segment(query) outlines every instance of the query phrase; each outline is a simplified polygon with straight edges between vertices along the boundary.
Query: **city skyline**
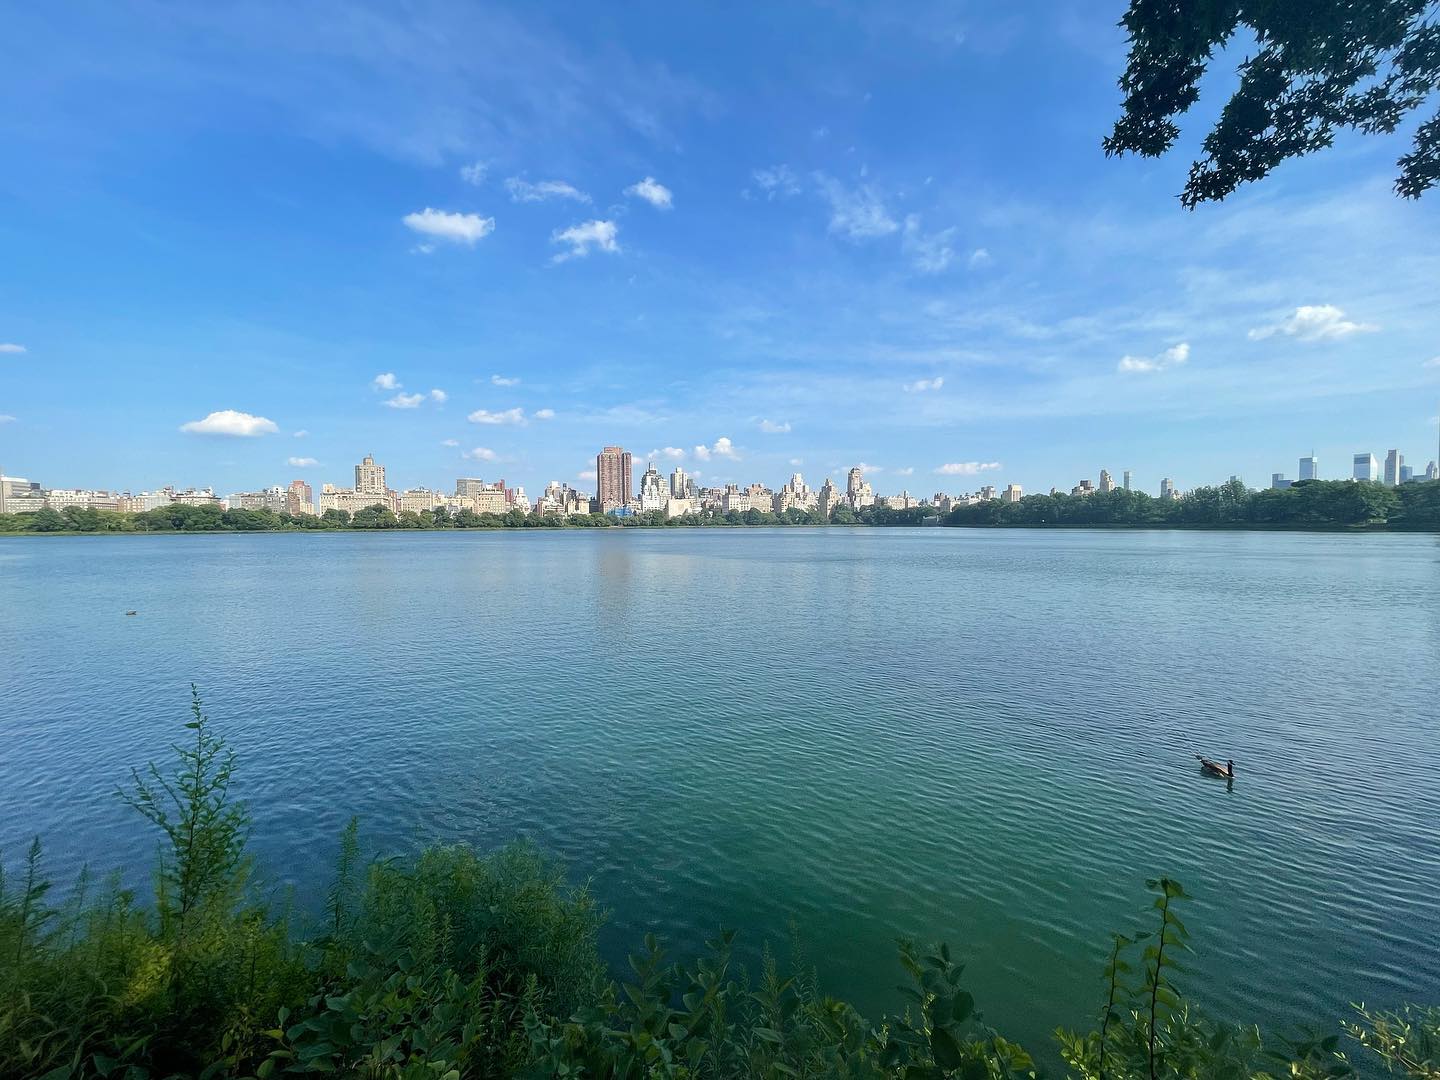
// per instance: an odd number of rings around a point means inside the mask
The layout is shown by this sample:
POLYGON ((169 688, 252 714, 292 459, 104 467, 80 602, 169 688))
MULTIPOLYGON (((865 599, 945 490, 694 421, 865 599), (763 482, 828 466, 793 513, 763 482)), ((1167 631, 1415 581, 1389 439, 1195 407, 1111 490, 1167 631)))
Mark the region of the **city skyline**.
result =
POLYGON ((11 30, 26 41, 1 92, 7 256, 0 268, 0 460, 11 474, 61 476, 95 487, 210 484, 250 490, 292 466, 311 479, 345 468, 357 447, 380 447, 403 484, 483 463, 536 488, 552 478, 575 484, 603 444, 676 452, 718 481, 785 475, 793 459, 816 476, 861 461, 886 480, 993 461, 1030 490, 1112 461, 1145 488, 1293 469, 1296 445, 1338 464, 1359 449, 1431 446, 1440 387, 1440 314, 1426 283, 1440 279, 1440 200, 1397 200, 1389 187, 1405 138, 1339 136, 1336 152, 1285 163, 1266 182, 1188 214, 1175 202, 1205 118, 1187 119, 1176 153, 1158 161, 1105 158, 1099 143, 1118 113, 1124 32, 1090 12, 923 5, 899 21, 837 5, 795 11, 699 11, 656 23, 639 10, 502 12, 438 0, 406 15, 360 0, 339 16, 308 4, 285 10, 259 3, 192 9, 183 20, 139 20, 122 7, 96 14, 82 33, 45 5, 15 11, 11 30), (965 107, 921 128, 937 100, 965 107), (812 44, 802 62, 785 45, 797 33, 812 44), (67 94, 15 96, 57 80, 67 94), (202 67, 190 45, 211 42, 202 67))

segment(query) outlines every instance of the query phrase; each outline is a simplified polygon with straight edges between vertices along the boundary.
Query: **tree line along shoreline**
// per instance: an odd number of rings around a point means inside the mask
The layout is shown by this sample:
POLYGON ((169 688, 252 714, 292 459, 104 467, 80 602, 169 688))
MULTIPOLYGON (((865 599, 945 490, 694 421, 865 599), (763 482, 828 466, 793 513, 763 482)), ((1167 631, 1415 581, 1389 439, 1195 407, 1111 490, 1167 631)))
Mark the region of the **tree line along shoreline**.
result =
POLYGON ((1412 482, 1393 488, 1366 481, 1300 481, 1286 488, 1254 490, 1235 479, 1222 485, 1199 487, 1173 499, 1123 489, 1079 495, 1030 495, 1013 502, 990 500, 956 507, 942 515, 932 504, 905 509, 838 506, 828 519, 816 511, 710 511, 668 519, 662 511, 631 514, 540 515, 514 510, 502 515, 471 511, 394 511, 379 505, 352 513, 331 509, 320 515, 287 515, 267 511, 174 504, 143 512, 130 513, 75 507, 22 514, 0 514, 0 535, 356 531, 426 531, 490 529, 815 527, 838 526, 904 527, 1181 529, 1255 531, 1400 532, 1440 532, 1440 481, 1412 482))

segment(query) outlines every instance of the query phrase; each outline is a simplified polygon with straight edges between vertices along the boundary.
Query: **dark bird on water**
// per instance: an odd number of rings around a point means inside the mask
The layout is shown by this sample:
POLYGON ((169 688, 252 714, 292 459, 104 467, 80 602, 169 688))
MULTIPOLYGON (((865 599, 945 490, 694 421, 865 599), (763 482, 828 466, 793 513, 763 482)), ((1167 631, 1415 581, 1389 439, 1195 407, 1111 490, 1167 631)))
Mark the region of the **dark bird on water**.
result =
POLYGON ((135 610, 130 610, 125 613, 128 616, 134 616, 139 613, 135 610))
POLYGON ((1230 779, 1234 779, 1234 764, 1232 760, 1227 760, 1223 765, 1196 753, 1196 758, 1200 761, 1202 772, 1208 775, 1212 775, 1230 779))

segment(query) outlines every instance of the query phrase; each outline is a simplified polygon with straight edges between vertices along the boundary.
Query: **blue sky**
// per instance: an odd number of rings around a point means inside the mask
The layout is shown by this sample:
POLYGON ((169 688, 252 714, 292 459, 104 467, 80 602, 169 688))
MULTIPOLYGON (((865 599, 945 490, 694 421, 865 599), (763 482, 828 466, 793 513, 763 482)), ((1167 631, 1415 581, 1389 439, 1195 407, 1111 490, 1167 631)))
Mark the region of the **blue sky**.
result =
POLYGON ((1418 466, 1434 457, 1440 381, 1440 193, 1410 204, 1389 191, 1406 138, 1342 138, 1333 151, 1284 167, 1225 203, 1187 214, 1176 202, 1190 159, 1234 74, 1217 71, 1176 152, 1162 161, 1106 160, 1098 146, 1116 115, 1125 50, 1116 2, 868 4, 624 5, 333 2, 196 4, 137 2, 10 5, 0 118, 0 466, 51 486, 213 485, 223 493, 303 478, 346 483, 359 456, 373 451, 397 486, 449 486, 457 475, 581 484, 606 442, 702 473, 702 482, 780 482, 797 469, 814 483, 863 462, 879 491, 962 491, 1015 481, 1034 491, 1128 468, 1151 491, 1168 474, 1184 487, 1240 474, 1256 486, 1315 448, 1325 477, 1347 475, 1351 453, 1399 447, 1418 466))

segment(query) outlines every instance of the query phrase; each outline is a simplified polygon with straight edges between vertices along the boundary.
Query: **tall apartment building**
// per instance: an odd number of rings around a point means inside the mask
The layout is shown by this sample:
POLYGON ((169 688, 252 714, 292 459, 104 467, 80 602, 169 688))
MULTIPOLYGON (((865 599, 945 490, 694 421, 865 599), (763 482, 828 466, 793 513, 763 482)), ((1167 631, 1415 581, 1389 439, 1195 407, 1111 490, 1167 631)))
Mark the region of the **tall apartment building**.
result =
POLYGON ((312 487, 307 481, 297 479, 292 481, 286 490, 286 512, 293 516, 308 515, 315 515, 315 510, 312 487))
POLYGON ((1116 486, 1110 473, 1105 469, 1101 469, 1098 490, 1102 493, 1109 493, 1114 491, 1116 486))
POLYGON ((488 489, 488 485, 480 478, 461 477, 455 480, 455 495, 459 498, 468 498, 488 489))
MULTIPOLYGON (((1023 490, 1021 486, 1013 483, 1007 486, 1002 493, 1001 502, 1008 504, 1018 503, 1023 496, 1023 490)), ((1108 474, 1102 474, 1102 475, 1108 479, 1108 474)))
POLYGON ((1353 463, 1353 479, 1359 481, 1375 481, 1379 479, 1379 470, 1377 460, 1372 453, 1354 454, 1353 463))
POLYGON ((1160 489, 1160 498, 1164 500, 1173 500, 1176 496, 1175 486, 1172 479, 1167 477, 1162 479, 1160 489))
POLYGON ((1123 489, 1128 492, 1132 490, 1132 475, 1131 470, 1127 469, 1123 471, 1123 489))
POLYGON ((371 495, 386 496, 385 466, 376 464, 372 455, 367 454, 355 468, 355 483, 354 490, 357 495, 371 495))
POLYGON ((632 487, 632 454, 619 446, 607 446, 596 456, 597 496, 602 513, 625 507, 629 504, 632 487))
POLYGON ((1299 480, 1318 480, 1318 458, 1313 454, 1299 459, 1299 480))
POLYGON ((1400 472, 1405 459, 1398 449, 1391 449, 1387 454, 1384 465, 1384 486, 1393 487, 1398 486, 1401 482, 1400 472))

